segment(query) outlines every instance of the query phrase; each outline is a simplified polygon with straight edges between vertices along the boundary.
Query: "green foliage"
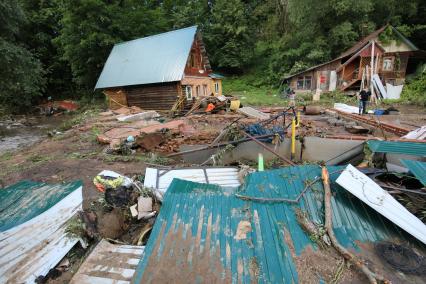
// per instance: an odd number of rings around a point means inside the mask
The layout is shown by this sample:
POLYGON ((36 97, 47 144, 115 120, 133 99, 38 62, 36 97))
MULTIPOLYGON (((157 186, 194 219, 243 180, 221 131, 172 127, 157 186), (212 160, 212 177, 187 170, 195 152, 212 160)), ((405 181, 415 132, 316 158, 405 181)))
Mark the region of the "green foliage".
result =
MULTIPOLYGON (((195 0, 145 0, 0 0, 0 63, 3 68, 0 72, 0 103, 2 110, 27 110, 30 105, 38 103, 43 97, 52 96, 54 100, 63 97, 76 99, 91 98, 102 95, 98 92, 93 95, 93 87, 114 44, 178 28, 196 25, 200 28, 212 66, 230 75, 243 75, 240 81, 232 79, 224 85, 226 89, 245 99, 248 104, 260 104, 279 105, 284 103, 275 93, 283 77, 334 58, 360 39, 379 27, 389 23, 395 26, 406 35, 421 49, 426 49, 426 0, 401 1, 395 0, 325 0, 321 1, 307 0, 217 0, 213 1, 195 0)), ((403 94, 407 101, 422 103, 422 78, 416 83, 407 85, 403 94)), ((385 41, 392 37, 390 28, 381 37, 385 41)))
POLYGON ((415 79, 404 86, 403 91, 401 95, 401 99, 403 102, 420 105, 422 106, 426 106, 426 67, 421 74, 415 79))
POLYGON ((251 53, 253 42, 250 32, 248 22, 248 15, 246 15, 244 4, 241 0, 216 0, 211 11, 210 23, 206 28, 206 32, 204 37, 209 47, 209 54, 213 62, 220 68, 232 70, 241 70, 251 59, 251 53))
POLYGON ((59 6, 62 17, 60 21, 62 27, 59 36, 53 40, 59 47, 61 51, 61 58, 70 64, 74 82, 76 83, 79 88, 88 89, 93 89, 94 86, 106 59, 114 44, 127 40, 145 36, 161 31, 165 29, 165 21, 161 9, 150 6, 149 1, 143 2, 135 0, 121 1, 116 0, 112 1, 94 0, 63 0, 59 6))
POLYGON ((35 98, 41 95, 44 83, 43 76, 44 72, 40 63, 28 49, 18 40, 20 33, 20 26, 27 21, 23 11, 16 1, 10 1, 0 0, 0 67, 0 97, 0 105, 7 106, 10 111, 19 110, 26 108, 31 105, 35 98))

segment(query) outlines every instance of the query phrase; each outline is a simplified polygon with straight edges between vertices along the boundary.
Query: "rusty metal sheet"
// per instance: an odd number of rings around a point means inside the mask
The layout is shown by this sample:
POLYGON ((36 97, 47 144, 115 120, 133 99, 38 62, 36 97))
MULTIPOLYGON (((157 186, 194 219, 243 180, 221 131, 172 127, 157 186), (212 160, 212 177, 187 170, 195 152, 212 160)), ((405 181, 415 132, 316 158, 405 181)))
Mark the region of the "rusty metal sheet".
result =
POLYGON ((143 246, 122 245, 112 244, 105 240, 101 240, 95 248, 80 267, 77 272, 73 277, 70 284, 94 284, 98 283, 107 284, 122 284, 129 283, 133 276, 137 265, 143 253, 145 247, 143 246))

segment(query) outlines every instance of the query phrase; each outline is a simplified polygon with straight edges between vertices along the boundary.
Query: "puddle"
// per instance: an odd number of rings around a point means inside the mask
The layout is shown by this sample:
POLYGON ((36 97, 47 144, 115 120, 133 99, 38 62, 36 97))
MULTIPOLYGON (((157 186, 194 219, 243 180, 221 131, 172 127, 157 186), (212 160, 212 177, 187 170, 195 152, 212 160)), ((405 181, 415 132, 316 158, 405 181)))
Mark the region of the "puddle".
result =
POLYGON ((62 116, 55 117, 35 116, 22 116, 10 119, 0 121, 0 154, 18 149, 24 147, 29 146, 47 137, 48 132, 60 126, 65 119, 69 119, 69 116, 62 116))

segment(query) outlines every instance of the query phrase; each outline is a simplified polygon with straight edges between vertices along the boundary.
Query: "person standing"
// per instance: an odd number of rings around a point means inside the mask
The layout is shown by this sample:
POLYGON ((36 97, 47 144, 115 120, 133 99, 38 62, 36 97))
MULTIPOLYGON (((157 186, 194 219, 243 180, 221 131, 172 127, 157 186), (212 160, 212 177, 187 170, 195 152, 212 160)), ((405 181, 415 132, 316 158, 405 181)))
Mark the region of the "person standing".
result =
POLYGON ((358 96, 359 100, 359 113, 360 115, 368 113, 367 112, 367 105, 371 95, 371 92, 367 89, 369 88, 364 88, 359 94, 358 96))

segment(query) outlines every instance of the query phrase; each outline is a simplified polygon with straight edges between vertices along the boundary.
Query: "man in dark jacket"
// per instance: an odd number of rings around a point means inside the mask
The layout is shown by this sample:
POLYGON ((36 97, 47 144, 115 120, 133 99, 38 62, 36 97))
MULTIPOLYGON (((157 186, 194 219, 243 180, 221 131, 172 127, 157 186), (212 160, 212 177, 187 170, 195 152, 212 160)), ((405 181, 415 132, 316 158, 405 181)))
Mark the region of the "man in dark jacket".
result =
POLYGON ((369 88, 364 88, 359 94, 359 114, 366 114, 367 112, 367 105, 371 95, 371 92, 367 89, 369 88))

